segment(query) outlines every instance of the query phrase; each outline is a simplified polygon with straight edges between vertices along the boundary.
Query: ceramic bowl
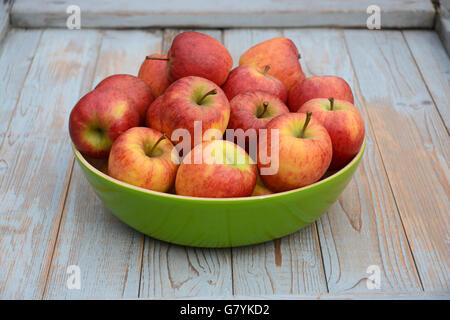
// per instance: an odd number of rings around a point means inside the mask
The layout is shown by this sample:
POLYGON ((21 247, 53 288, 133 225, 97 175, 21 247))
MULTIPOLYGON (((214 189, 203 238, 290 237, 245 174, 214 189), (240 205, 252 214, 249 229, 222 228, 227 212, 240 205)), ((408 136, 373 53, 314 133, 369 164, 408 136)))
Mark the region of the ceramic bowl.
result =
POLYGON ((294 190, 263 196, 221 199, 188 197, 152 191, 134 186, 117 180, 103 173, 92 165, 72 146, 77 161, 94 191, 108 209, 122 221, 133 228, 151 237, 176 244, 199 247, 229 247, 255 244, 286 236, 312 223, 322 215, 337 199, 349 182, 356 170, 364 152, 365 139, 360 151, 349 164, 340 170, 311 185, 294 190))

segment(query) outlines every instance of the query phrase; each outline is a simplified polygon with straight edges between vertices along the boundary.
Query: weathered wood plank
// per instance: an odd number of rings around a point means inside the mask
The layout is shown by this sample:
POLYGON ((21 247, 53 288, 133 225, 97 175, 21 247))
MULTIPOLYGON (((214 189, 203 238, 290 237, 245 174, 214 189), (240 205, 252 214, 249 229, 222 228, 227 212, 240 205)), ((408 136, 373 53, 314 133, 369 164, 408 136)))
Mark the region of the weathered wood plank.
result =
MULTIPOLYGON (((232 295, 231 257, 230 249, 210 249, 183 247, 171 244, 146 237, 145 242, 142 267, 140 298, 164 297, 168 298, 181 297, 185 297, 206 296, 210 297, 228 295, 232 295)), ((170 47, 173 38, 180 32, 186 30, 169 30, 164 31, 163 52, 165 53, 170 47)), ((223 34, 218 30, 202 30, 201 32, 211 35, 221 42, 223 34)))
MULTIPOLYGON (((192 297, 178 297, 173 299, 202 300, 212 299, 215 300, 450 300, 450 294, 447 292, 423 292, 395 293, 386 293, 375 291, 377 292, 363 293, 325 293, 313 294, 291 295, 244 295, 222 296, 210 297, 206 296, 192 297)), ((156 298, 152 300, 160 300, 160 298, 156 298)))
POLYGON ((377 265, 380 269, 380 289, 375 291, 388 293, 392 292, 421 291, 420 282, 408 244, 383 165, 369 117, 347 52, 342 32, 334 30, 324 29, 309 30, 287 30, 284 34, 296 43, 303 57, 302 62, 306 75, 336 75, 345 79, 353 89, 355 96, 355 104, 362 113, 366 127, 366 151, 356 174, 339 199, 318 222, 318 227, 328 285, 330 293, 353 293, 374 292, 366 287, 366 279, 370 276, 366 269, 371 265, 377 265))
POLYGON ((68 15, 65 9, 70 5, 78 5, 82 11, 81 18, 82 28, 96 28, 103 27, 107 28, 166 27, 225 27, 229 28, 242 27, 309 27, 320 26, 359 27, 366 28, 366 22, 369 16, 367 12, 368 7, 375 4, 380 7, 382 28, 432 28, 435 11, 430 0, 379 0, 375 3, 371 0, 359 0, 343 1, 327 0, 317 1, 299 0, 295 1, 285 0, 257 0, 243 1, 239 0, 217 1, 204 0, 188 1, 183 0, 161 1, 153 1, 150 6, 147 0, 137 0, 133 1, 121 0, 112 1, 106 0, 93 1, 87 0, 64 0, 60 1, 48 0, 39 1, 31 0, 16 0, 11 15, 13 25, 23 27, 60 27, 65 28, 68 15))
POLYGON ((448 240, 450 207, 449 194, 450 190, 448 160, 450 156, 450 141, 447 132, 417 68, 401 32, 396 31, 374 32, 368 31, 346 30, 344 34, 361 92, 362 100, 366 108, 396 201, 424 288, 428 291, 449 291, 450 282, 448 240))
MULTIPOLYGON (((48 281, 45 298, 137 298, 139 290, 140 270, 143 242, 143 235, 125 225, 112 215, 95 195, 81 171, 79 166, 75 164, 64 210, 60 230, 48 281), (68 276, 67 269, 71 265, 76 265, 80 268, 81 282, 81 290, 69 290, 66 285, 68 276)), ((162 32, 126 31, 108 31, 103 33, 101 45, 95 70, 94 80, 90 79, 93 87, 106 76, 119 73, 137 74, 139 67, 145 56, 151 53, 160 51, 162 40, 162 32)))
POLYGON ((449 106, 450 96, 450 60, 437 34, 431 31, 404 31, 403 33, 421 74, 437 108, 448 131, 450 128, 450 110, 449 106))
MULTIPOLYGON (((234 290, 235 295, 270 295, 307 294, 323 292, 327 292, 325 277, 321 260, 316 228, 314 224, 305 229, 283 238, 256 246, 250 246, 232 249, 234 290)), ((224 36, 224 41, 232 56, 236 66, 241 54, 256 43, 281 35, 280 30, 245 30, 226 30, 224 36)))
MULTIPOLYGON (((98 32, 94 31, 85 32, 46 30, 43 34, 40 43, 25 81, 15 112, 11 118, 0 148, 1 162, 7 168, 2 175, 0 183, 1 223, 0 252, 1 256, 0 289, 0 296, 5 299, 14 298, 41 298, 55 242, 68 182, 67 172, 72 159, 66 123, 70 108, 87 88, 86 84, 91 77, 98 46, 98 32)), ((26 60, 33 51, 33 47, 26 47, 27 36, 25 35, 19 48, 32 50, 17 50, 11 54, 26 60)))

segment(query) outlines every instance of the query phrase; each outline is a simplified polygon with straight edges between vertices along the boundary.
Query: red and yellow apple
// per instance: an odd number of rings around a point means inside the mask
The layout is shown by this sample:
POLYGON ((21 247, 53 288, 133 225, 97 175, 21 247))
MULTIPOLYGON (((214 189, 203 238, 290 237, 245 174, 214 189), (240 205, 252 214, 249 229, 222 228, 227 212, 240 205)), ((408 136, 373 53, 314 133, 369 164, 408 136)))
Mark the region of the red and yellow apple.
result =
POLYGON ((254 46, 245 52, 240 58, 239 65, 253 65, 263 70, 268 64, 270 67, 268 74, 280 80, 285 86, 288 91, 295 83, 303 81, 305 77, 300 64, 299 59, 301 57, 295 44, 288 38, 279 37, 265 41, 254 46))
POLYGON ((143 188, 156 191, 165 192, 169 190, 173 185, 175 180, 178 164, 172 160, 172 151, 174 147, 170 141, 160 132, 150 128, 142 127, 136 127, 130 129, 121 135, 114 143, 111 149, 108 162, 108 174, 115 179, 143 188))
POLYGON ((215 140, 197 145, 183 160, 178 170, 175 184, 176 194, 187 196, 218 198, 243 197, 252 195, 257 179, 257 169, 256 165, 246 152, 241 148, 231 142, 224 140, 215 140))
POLYGON ((122 133, 131 128, 139 125, 139 114, 133 106, 133 102, 129 96, 122 90, 110 87, 101 87, 90 92, 80 99, 71 112, 69 119, 69 130, 71 138, 76 148, 82 153, 91 157, 100 158, 107 156, 113 143, 122 133))
POLYGON ((303 81, 296 84, 289 92, 288 105, 291 112, 295 112, 305 103, 309 100, 316 98, 326 98, 333 97, 340 100, 345 100, 353 104, 354 102, 353 94, 351 88, 345 80, 336 76, 315 76, 307 78, 303 81))
POLYGON ((160 114, 161 126, 162 131, 175 143, 173 136, 174 131, 178 129, 185 129, 189 132, 191 139, 191 148, 196 144, 200 143, 204 139, 209 140, 211 137, 205 132, 213 133, 214 129, 223 134, 228 124, 230 113, 230 106, 227 98, 221 88, 212 81, 198 77, 190 76, 179 79, 170 86, 164 95, 164 100, 161 106, 160 114), (195 137, 195 121, 201 122, 201 136, 199 140, 195 137))
POLYGON ((197 32, 184 32, 177 35, 174 39, 168 53, 167 58, 168 66, 167 73, 169 81, 173 82, 183 77, 192 76, 202 77, 208 79, 221 86, 226 80, 233 64, 232 57, 228 51, 219 41, 208 35, 197 32))
POLYGON ((271 76, 267 73, 270 69, 269 64, 262 70, 257 67, 249 65, 241 65, 232 70, 228 77, 228 78, 222 88, 230 101, 237 95, 244 92, 258 90, 267 92, 279 98, 283 103, 287 103, 287 92, 283 83, 277 79, 271 76))
POLYGON ((139 114, 141 122, 145 121, 146 112, 153 100, 153 96, 151 88, 146 84, 146 82, 134 76, 126 74, 116 74, 108 77, 101 81, 96 87, 96 89, 102 87, 111 87, 119 89, 127 93, 133 102, 132 106, 136 109, 139 114))
POLYGON ((260 139, 259 149, 258 164, 263 182, 271 190, 277 192, 285 191, 302 187, 313 183, 317 181, 324 175, 328 168, 332 157, 332 146, 330 136, 324 127, 317 121, 311 118, 311 113, 306 114, 298 113, 287 113, 279 116, 270 121, 267 126, 267 139, 260 139), (277 161, 278 169, 274 174, 264 174, 264 168, 273 167, 273 161, 277 161), (272 139, 273 134, 278 134, 278 139, 272 139), (278 144, 277 148, 273 148, 273 143, 278 144), (278 150, 277 154, 272 150, 278 150), (261 149, 265 151, 261 154, 261 149))
POLYGON ((139 78, 146 82, 151 89, 153 94, 154 98, 161 96, 169 86, 170 84, 167 77, 167 55, 156 54, 152 54, 146 57, 139 70, 138 77, 139 78))
POLYGON ((253 91, 237 94, 230 102, 230 119, 228 124, 228 128, 233 129, 242 129, 245 131, 249 129, 255 129, 257 133, 261 129, 265 128, 270 121, 271 120, 279 115, 289 112, 289 110, 283 102, 275 96, 269 93, 261 91, 253 91))
POLYGON ((312 117, 324 126, 327 130, 332 141, 333 153, 330 169, 340 169, 353 159, 353 158, 359 151, 363 142, 365 133, 365 126, 361 115, 358 109, 348 101, 340 100, 317 98, 306 102, 298 111, 305 113, 309 111, 312 112, 312 117))

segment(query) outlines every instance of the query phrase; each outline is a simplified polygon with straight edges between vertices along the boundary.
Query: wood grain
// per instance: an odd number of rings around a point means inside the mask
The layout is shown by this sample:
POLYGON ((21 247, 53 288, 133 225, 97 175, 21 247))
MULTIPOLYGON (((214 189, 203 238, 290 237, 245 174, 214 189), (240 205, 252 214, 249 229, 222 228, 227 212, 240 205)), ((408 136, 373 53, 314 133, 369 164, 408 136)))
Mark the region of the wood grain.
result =
POLYGON ((383 161, 410 244, 424 289, 428 291, 448 291, 450 284, 448 238, 449 234, 450 194, 448 159, 450 159, 450 141, 448 134, 417 68, 401 32, 396 31, 373 32, 369 31, 346 30, 344 34, 361 92, 361 97, 367 111, 383 161))
POLYGON ((342 32, 328 29, 314 30, 287 30, 284 34, 295 42, 300 51, 305 72, 309 75, 336 75, 345 79, 353 89, 355 96, 355 104, 362 113, 366 127, 366 151, 356 174, 339 199, 317 223, 318 227, 328 286, 330 293, 369 293, 374 291, 367 288, 367 268, 371 265, 376 265, 380 268, 381 288, 376 291, 385 293, 415 291, 421 291, 420 282, 402 225, 377 146, 366 106, 362 100, 361 92, 348 55, 342 32))
MULTIPOLYGON (((91 79, 98 45, 98 31, 77 32, 60 30, 46 30, 43 34, 24 83, 17 105, 11 117, 0 147, 1 161, 2 165, 8 167, 2 174, 0 184, 1 210, 0 220, 1 235, 0 240, 1 268, 6 271, 0 273, 0 296, 5 299, 16 298, 41 298, 57 233, 68 180, 67 172, 72 158, 67 130, 67 121, 69 110, 87 88, 88 79, 91 79)), ((8 67, 13 68, 15 58, 21 59, 19 66, 32 57, 36 40, 28 36, 33 33, 21 33, 24 35, 11 55, 8 67)), ((34 31, 36 37, 40 31, 34 31)))
POLYGON ((450 129, 450 110, 449 106, 450 96, 450 59, 442 45, 438 36, 435 32, 429 31, 403 31, 404 36, 410 49, 416 63, 435 104, 448 130, 450 129))
POLYGON ((150 6, 147 0, 117 0, 113 1, 105 0, 92 1, 88 0, 62 0, 58 1, 50 0, 16 0, 11 15, 13 25, 23 27, 65 27, 67 17, 66 8, 75 3, 81 7, 82 27, 101 28, 172 27, 207 27, 211 28, 262 27, 319 27, 330 26, 366 28, 366 22, 369 16, 366 9, 371 5, 375 4, 381 8, 381 20, 382 28, 432 28, 435 11, 430 0, 377 0, 374 4, 373 0, 348 0, 344 1, 326 0, 317 1, 299 0, 250 0, 244 1, 238 0, 218 1, 202 0, 188 1, 182 0, 160 1, 153 1, 150 6))
MULTIPOLYGON (((145 242, 142 268, 140 298, 161 297, 185 297, 206 296, 210 297, 228 295, 232 295, 231 257, 229 249, 210 249, 183 247, 171 244, 146 237, 145 242)), ((188 30, 173 30, 169 29, 164 32, 163 53, 166 53, 170 46, 173 38, 179 33, 188 30)), ((223 34, 218 30, 201 30, 201 32, 211 35, 221 42, 223 34)))
MULTIPOLYGON (((232 249, 233 259, 233 271, 234 293, 238 295, 265 295, 272 294, 277 295, 300 294, 306 294, 322 292, 327 292, 316 228, 314 224, 304 229, 284 238, 258 245, 232 249)), ((256 30, 242 29, 244 30, 226 30, 224 36, 224 41, 233 58, 235 65, 239 64, 239 56, 256 43, 281 35, 281 31, 272 29, 256 30)))
MULTIPOLYGON (((51 299, 72 298, 138 298, 140 272, 143 244, 143 235, 128 227, 112 215, 95 195, 92 189, 83 175, 79 166, 75 164, 65 206, 57 243, 50 271, 45 297, 51 299), (81 290, 69 290, 65 284, 68 278, 67 269, 71 265, 79 266, 81 273, 81 290)), ((90 87, 94 87, 106 76, 119 73, 137 74, 139 67, 145 56, 153 52, 160 52, 162 40, 162 32, 126 31, 107 31, 102 33, 102 39, 93 79, 89 79, 90 87)))

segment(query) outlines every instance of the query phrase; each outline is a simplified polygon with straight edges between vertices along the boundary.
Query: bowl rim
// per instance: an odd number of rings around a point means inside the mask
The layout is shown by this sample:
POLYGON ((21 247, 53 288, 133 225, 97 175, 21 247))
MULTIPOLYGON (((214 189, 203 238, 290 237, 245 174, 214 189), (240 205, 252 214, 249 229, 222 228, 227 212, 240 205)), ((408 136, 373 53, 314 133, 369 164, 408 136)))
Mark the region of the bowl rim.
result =
POLYGON ((349 163, 341 169, 326 178, 309 185, 303 187, 281 192, 266 195, 242 197, 221 198, 201 197, 186 196, 156 191, 147 189, 129 184, 130 183, 123 182, 107 175, 96 168, 87 161, 81 153, 77 150, 72 142, 71 143, 72 149, 75 156, 84 166, 96 175, 113 183, 132 190, 149 194, 156 196, 194 201, 211 201, 216 202, 227 201, 251 201, 261 199, 273 198, 298 192, 319 186, 341 175, 348 170, 357 162, 360 160, 365 150, 366 144, 366 136, 364 136, 363 142, 359 151, 349 163))

